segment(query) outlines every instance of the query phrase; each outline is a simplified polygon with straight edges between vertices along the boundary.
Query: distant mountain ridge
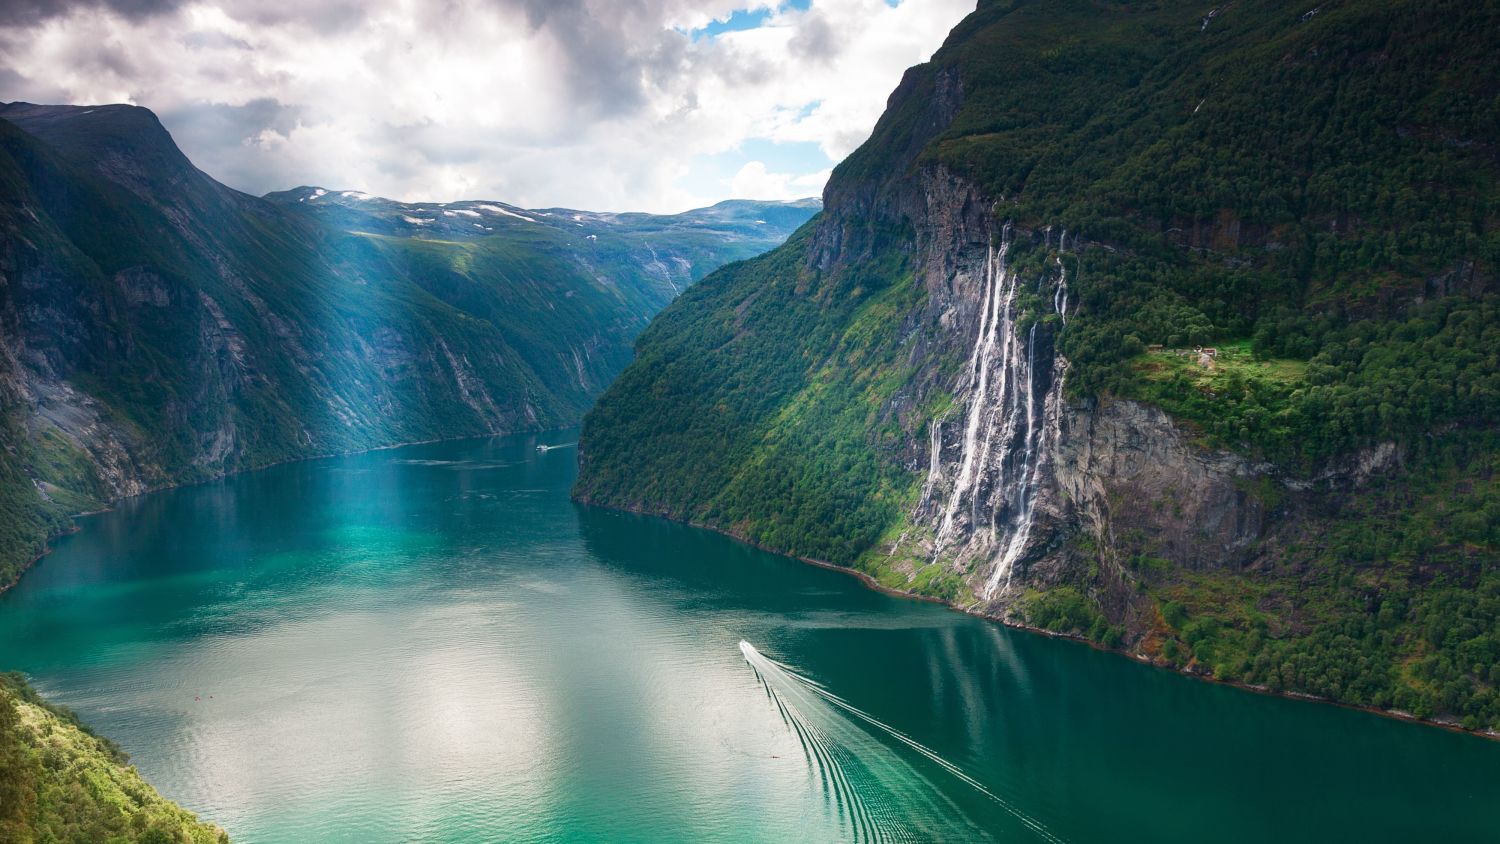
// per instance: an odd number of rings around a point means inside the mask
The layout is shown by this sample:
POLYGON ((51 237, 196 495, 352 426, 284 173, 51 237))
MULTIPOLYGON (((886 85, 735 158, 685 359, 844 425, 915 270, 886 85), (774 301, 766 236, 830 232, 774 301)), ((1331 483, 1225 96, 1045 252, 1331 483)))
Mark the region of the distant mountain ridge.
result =
POLYGON ((679 215, 598 214, 550 209, 536 213, 493 201, 407 204, 308 187, 256 197, 226 187, 193 166, 152 112, 135 106, 53 106, 0 104, 0 584, 7 584, 75 514, 96 509, 121 496, 292 459, 411 441, 572 425, 629 359, 635 334, 675 295, 714 268, 772 248, 817 210, 817 203, 732 202, 679 215))
POLYGON ((815 197, 784 201, 724 200, 714 205, 674 214, 654 214, 642 212, 599 212, 557 207, 530 209, 495 200, 463 200, 448 202, 407 202, 394 200, 355 190, 337 190, 307 185, 265 194, 263 199, 280 204, 294 205, 325 212, 334 207, 350 212, 349 220, 368 219, 394 225, 398 220, 412 231, 444 231, 453 234, 479 236, 496 222, 511 225, 526 223, 562 228, 612 227, 617 226, 663 231, 674 229, 718 229, 757 241, 758 227, 770 226, 772 230, 795 229, 823 204, 815 197))
POLYGON ((769 239, 779 243, 821 208, 820 198, 783 201, 726 200, 712 206, 669 215, 634 212, 597 212, 566 208, 528 209, 495 200, 465 200, 450 202, 403 202, 352 190, 333 190, 317 186, 303 186, 266 194, 263 198, 348 232, 429 240, 473 241, 500 233, 528 238, 547 232, 578 253, 579 260, 594 273, 595 255, 607 259, 623 237, 630 249, 643 249, 651 257, 640 265, 665 295, 674 296, 703 275, 702 267, 716 265, 721 250, 733 253, 748 248, 760 253, 769 239), (705 252, 698 256, 680 254, 686 239, 705 252), (656 253, 654 243, 677 247, 666 259, 656 253))

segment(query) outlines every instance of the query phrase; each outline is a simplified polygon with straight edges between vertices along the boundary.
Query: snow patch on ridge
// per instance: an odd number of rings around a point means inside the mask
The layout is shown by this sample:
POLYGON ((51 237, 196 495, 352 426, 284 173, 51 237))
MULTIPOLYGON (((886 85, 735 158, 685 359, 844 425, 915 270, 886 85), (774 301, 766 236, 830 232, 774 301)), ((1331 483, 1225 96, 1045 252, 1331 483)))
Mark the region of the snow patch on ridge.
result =
POLYGON ((507 216, 534 223, 538 222, 534 218, 518 213, 509 210, 500 206, 492 204, 478 204, 477 208, 493 213, 507 216))

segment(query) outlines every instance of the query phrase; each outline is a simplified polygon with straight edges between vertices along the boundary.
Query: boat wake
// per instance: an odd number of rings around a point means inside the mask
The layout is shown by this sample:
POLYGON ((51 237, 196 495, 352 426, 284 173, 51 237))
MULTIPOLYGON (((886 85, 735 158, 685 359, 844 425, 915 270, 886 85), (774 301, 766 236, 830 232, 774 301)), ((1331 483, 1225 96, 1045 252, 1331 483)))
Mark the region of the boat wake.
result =
POLYGON ((851 704, 818 683, 758 651, 752 644, 741 640, 739 647, 789 729, 797 735, 814 781, 829 802, 840 825, 855 842, 910 842, 988 839, 938 787, 893 749, 889 741, 906 746, 944 773, 960 781, 997 804, 1041 840, 1061 844, 1061 840, 1038 821, 924 745, 851 704))

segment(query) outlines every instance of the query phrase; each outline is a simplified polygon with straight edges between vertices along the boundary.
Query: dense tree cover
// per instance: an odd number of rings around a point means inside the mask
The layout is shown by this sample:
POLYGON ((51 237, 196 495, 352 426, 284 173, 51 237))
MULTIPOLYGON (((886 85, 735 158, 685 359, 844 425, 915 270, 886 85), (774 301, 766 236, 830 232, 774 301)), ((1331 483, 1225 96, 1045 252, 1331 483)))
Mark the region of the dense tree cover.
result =
POLYGON ((1304 7, 1274 0, 1226 4, 1206 20, 1201 7, 1179 1, 1128 5, 1084 0, 1044 3, 999 0, 982 4, 927 66, 912 70, 910 95, 893 102, 872 139, 837 170, 832 193, 843 189, 839 180, 890 179, 908 172, 904 156, 949 76, 961 80, 962 103, 948 128, 924 147, 918 162, 943 164, 1001 199, 996 214, 1021 225, 1067 230, 1086 247, 1072 265, 1078 313, 1062 343, 1075 367, 1071 384, 1076 396, 1114 390, 1129 379, 1128 361, 1147 344, 1188 345, 1256 336, 1303 360, 1317 353, 1330 332, 1309 330, 1315 318, 1339 324, 1404 319, 1405 304, 1431 292, 1470 293, 1500 265, 1495 137, 1500 137, 1500 73, 1488 39, 1473 36, 1500 27, 1500 10, 1494 4, 1403 0, 1304 7))
POLYGON ((159 796, 128 764, 125 756, 116 745, 93 734, 70 710, 44 702, 18 674, 0 675, 0 841, 22 844, 226 844, 228 837, 220 828, 198 821, 193 815, 159 796))
MULTIPOLYGON (((1325 5, 1309 17, 1305 6, 1270 0, 1227 4, 1205 24, 1202 7, 1182 2, 1131 4, 1068 0, 1064 2, 984 2, 928 68, 958 67, 964 102, 948 130, 925 148, 925 158, 957 168, 1007 202, 1017 221, 1059 225, 1118 247, 1176 260, 1166 245, 1273 253, 1268 268, 1300 281, 1311 280, 1356 294, 1379 272, 1422 273, 1493 251, 1500 242, 1486 226, 1495 201, 1492 139, 1500 128, 1499 71, 1490 60, 1491 43, 1473 33, 1493 32, 1500 20, 1494 4, 1405 0, 1325 5)), ((861 149, 862 165, 889 168, 890 148, 861 149)))
POLYGON ((1144 590, 1163 603, 1162 642, 1175 642, 1170 661, 1230 679, 1430 717, 1448 716, 1471 728, 1500 728, 1500 447, 1500 435, 1490 431, 1457 431, 1415 444, 1406 471, 1380 479, 1356 494, 1333 493, 1301 503, 1320 510, 1274 556, 1268 569, 1242 572, 1182 572, 1152 563, 1147 540, 1134 567, 1144 590))
POLYGON ((1251 346, 1257 359, 1270 365, 1270 356, 1294 356, 1310 347, 1318 349, 1304 364, 1271 366, 1274 377, 1255 377, 1254 366, 1237 365, 1234 357, 1222 356, 1210 372, 1198 367, 1196 359, 1148 354, 1136 359, 1133 374, 1118 385, 1119 392, 1152 402, 1201 427, 1218 444, 1266 455, 1291 468, 1309 469, 1334 456, 1383 441, 1407 442, 1449 424, 1481 424, 1500 417, 1500 296, 1450 297, 1412 307, 1402 320, 1335 321, 1294 314, 1264 321, 1251 346))
POLYGON ((887 328, 915 306, 919 289, 896 257, 873 272, 821 274, 805 265, 810 223, 772 255, 724 269, 711 285, 692 288, 653 322, 637 344, 638 359, 586 417, 580 450, 584 464, 576 494, 584 500, 650 510, 717 526, 754 542, 815 559, 850 564, 895 517, 907 488, 905 473, 879 453, 880 443, 895 444, 900 430, 875 415, 906 376, 896 357, 903 344, 887 328))
POLYGON ((1029 625, 1045 630, 1085 637, 1109 647, 1119 646, 1123 636, 1123 629, 1117 625, 1111 625, 1108 619, 1095 603, 1084 592, 1072 585, 1064 585, 1041 591, 1031 591, 1020 600, 1020 613, 1029 625))

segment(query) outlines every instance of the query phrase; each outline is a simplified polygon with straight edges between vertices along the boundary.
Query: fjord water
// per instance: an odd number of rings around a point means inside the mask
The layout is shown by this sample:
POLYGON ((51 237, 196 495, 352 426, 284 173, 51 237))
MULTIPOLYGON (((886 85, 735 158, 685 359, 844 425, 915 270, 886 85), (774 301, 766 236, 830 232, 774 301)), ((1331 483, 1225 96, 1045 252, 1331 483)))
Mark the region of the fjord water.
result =
POLYGON ((129 501, 86 522, 0 601, 0 666, 28 671, 39 688, 121 743, 160 791, 226 827, 237 842, 1035 840, 1476 840, 1500 837, 1500 743, 1322 705, 1278 699, 1195 681, 1071 643, 1010 630, 936 606, 874 593, 847 576, 748 548, 707 531, 569 503, 575 450, 536 451, 537 442, 569 443, 568 433, 432 444, 285 466, 129 501))

